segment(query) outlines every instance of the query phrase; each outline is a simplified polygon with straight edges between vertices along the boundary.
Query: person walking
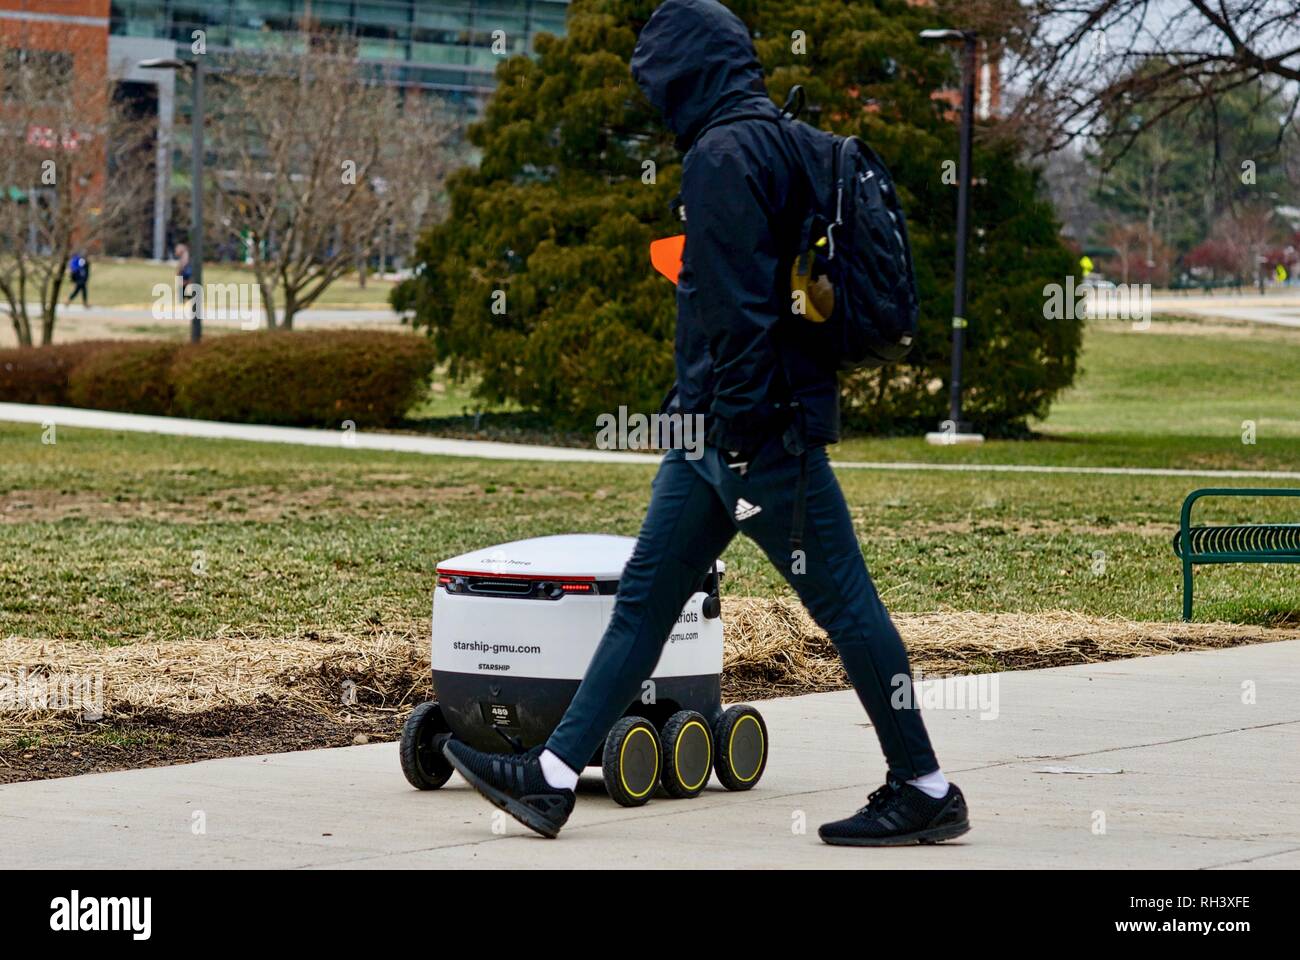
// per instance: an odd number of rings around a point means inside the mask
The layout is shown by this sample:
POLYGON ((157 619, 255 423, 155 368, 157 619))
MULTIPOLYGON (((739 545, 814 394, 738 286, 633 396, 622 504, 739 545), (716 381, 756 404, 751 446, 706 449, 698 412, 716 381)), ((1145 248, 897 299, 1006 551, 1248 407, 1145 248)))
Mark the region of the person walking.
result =
POLYGON ((546 744, 514 755, 482 752, 452 738, 443 749, 448 761, 486 798, 544 837, 556 837, 574 808, 577 777, 649 678, 681 609, 738 531, 756 541, 833 642, 880 741, 888 768, 885 782, 854 815, 820 827, 821 840, 835 845, 895 845, 952 839, 970 829, 965 798, 941 773, 912 691, 907 652, 868 574, 847 507, 825 450, 839 435, 837 361, 810 346, 806 318, 792 312, 790 276, 809 188, 799 169, 801 126, 774 122, 781 113, 768 97, 752 41, 741 20, 716 0, 667 0, 656 9, 638 38, 631 65, 635 80, 664 118, 683 153, 682 189, 686 238, 677 291, 676 382, 665 410, 703 417, 707 432, 703 456, 690 460, 680 448, 664 454, 638 541, 620 579, 612 618, 569 708, 546 744))
POLYGON ((178 243, 175 248, 175 252, 177 260, 176 273, 179 283, 181 317, 188 320, 197 302, 197 298, 200 292, 192 286, 193 269, 189 247, 184 243, 178 243))
POLYGON ((89 261, 80 251, 71 256, 68 267, 70 277, 73 283, 73 287, 67 302, 70 306, 80 293, 83 301, 83 307, 88 309, 88 284, 90 269, 89 261))

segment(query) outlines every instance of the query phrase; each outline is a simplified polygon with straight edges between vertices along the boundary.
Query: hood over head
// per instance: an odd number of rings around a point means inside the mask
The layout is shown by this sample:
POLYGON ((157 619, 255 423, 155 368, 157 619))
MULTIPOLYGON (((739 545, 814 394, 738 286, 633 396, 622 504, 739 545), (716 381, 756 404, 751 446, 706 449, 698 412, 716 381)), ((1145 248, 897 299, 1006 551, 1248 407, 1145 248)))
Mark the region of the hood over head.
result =
POLYGON ((715 0, 665 0, 654 12, 640 34, 630 63, 634 79, 677 137, 677 147, 686 151, 706 123, 737 110, 776 110, 767 95, 761 66, 745 25, 733 12, 715 0))

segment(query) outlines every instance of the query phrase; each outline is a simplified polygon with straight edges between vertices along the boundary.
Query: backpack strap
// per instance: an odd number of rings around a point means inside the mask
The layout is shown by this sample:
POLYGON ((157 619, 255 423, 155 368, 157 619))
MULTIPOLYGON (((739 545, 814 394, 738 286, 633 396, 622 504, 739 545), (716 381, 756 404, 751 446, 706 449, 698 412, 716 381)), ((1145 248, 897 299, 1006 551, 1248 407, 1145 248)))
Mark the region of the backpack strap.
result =
POLYGON ((796 120, 806 104, 806 92, 802 85, 796 84, 790 90, 781 112, 783 116, 796 120))
POLYGON ((792 550, 802 550, 805 527, 808 478, 807 463, 808 452, 807 443, 806 414, 801 402, 795 399, 791 404, 794 409, 794 416, 792 424, 783 440, 787 452, 794 452, 793 447, 797 447, 799 462, 799 472, 795 491, 789 541, 792 550))

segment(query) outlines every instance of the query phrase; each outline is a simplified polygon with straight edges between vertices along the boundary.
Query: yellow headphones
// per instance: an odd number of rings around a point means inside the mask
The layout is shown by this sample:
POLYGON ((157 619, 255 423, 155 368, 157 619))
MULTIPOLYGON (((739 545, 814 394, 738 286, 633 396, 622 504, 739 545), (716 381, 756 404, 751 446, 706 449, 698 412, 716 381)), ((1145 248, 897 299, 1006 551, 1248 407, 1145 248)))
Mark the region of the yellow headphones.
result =
POLYGON ((814 269, 818 258, 816 254, 827 245, 827 237, 822 237, 814 243, 813 247, 795 259, 791 272, 792 299, 795 311, 814 323, 824 323, 834 311, 834 289, 828 275, 823 271, 814 276, 814 269))

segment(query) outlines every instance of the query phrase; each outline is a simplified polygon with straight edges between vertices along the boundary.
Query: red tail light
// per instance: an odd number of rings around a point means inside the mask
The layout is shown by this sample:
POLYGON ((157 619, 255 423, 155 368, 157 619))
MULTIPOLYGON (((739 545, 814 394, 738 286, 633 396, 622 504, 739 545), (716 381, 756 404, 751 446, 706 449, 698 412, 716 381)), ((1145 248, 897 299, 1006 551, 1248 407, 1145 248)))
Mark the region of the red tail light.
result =
POLYGON ((544 576, 521 574, 497 574, 450 570, 438 570, 436 574, 436 586, 454 594, 558 600, 566 595, 595 595, 602 592, 602 586, 593 578, 576 578, 562 580, 544 576))

